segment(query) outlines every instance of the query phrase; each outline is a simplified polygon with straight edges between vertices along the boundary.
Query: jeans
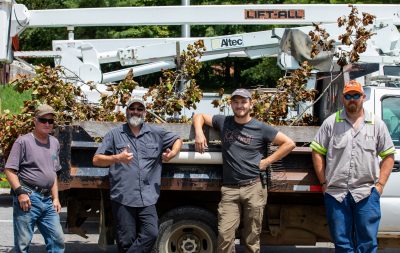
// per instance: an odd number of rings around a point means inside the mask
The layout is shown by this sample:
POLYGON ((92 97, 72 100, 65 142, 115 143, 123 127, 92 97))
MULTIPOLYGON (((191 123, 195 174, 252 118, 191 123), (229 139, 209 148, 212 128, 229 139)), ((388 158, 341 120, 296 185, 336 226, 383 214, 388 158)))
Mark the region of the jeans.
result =
POLYGON ((376 253, 378 244, 377 239, 378 229, 381 216, 380 205, 380 193, 374 188, 372 188, 370 196, 356 203, 350 193, 348 193, 342 203, 338 202, 334 197, 326 193, 325 198, 326 214, 331 236, 335 246, 335 253, 376 253))
POLYGON ((218 246, 217 253, 230 253, 235 252, 235 233, 239 226, 241 215, 243 218, 243 228, 241 232, 242 237, 241 238, 245 247, 244 252, 247 253, 260 253, 260 235, 262 228, 263 215, 267 200, 267 188, 262 187, 261 181, 251 185, 239 187, 235 187, 221 186, 221 193, 222 197, 218 207, 218 246))
POLYGON ((15 253, 25 253, 29 252, 29 247, 34 231, 35 224, 44 238, 47 253, 55 253, 64 252, 64 236, 60 222, 59 216, 53 206, 51 196, 45 196, 37 192, 33 192, 30 196, 31 206, 30 210, 26 212, 21 209, 18 201, 18 197, 14 195, 13 200, 13 215, 14 235, 15 253))
POLYGON ((158 234, 158 218, 155 205, 144 207, 131 207, 123 205, 115 201, 111 201, 114 219, 116 222, 116 228, 118 245, 120 252, 133 253, 150 253, 157 238, 158 234))

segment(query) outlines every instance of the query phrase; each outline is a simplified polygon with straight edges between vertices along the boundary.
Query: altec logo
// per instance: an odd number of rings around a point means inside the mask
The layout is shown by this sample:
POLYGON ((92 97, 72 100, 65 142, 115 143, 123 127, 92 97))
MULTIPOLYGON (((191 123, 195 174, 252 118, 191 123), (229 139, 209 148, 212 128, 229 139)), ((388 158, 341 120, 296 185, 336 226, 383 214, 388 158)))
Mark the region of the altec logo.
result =
POLYGON ((272 10, 270 9, 266 9, 264 10, 245 10, 244 15, 245 15, 245 19, 304 19, 305 17, 305 10, 299 9, 286 9, 288 10, 280 9, 281 10, 277 9, 272 10))
POLYGON ((234 47, 243 46, 244 44, 242 36, 233 36, 235 37, 230 37, 214 39, 211 41, 213 50, 214 49, 221 49, 230 48, 234 47))

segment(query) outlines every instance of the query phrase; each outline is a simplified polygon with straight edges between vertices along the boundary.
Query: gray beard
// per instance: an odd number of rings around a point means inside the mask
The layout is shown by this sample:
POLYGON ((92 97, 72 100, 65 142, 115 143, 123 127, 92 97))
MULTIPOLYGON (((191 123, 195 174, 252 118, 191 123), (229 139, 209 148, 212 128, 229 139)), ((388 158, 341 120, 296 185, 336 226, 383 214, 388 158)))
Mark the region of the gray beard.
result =
POLYGON ((144 122, 144 119, 141 117, 131 116, 133 117, 129 117, 128 122, 128 124, 132 127, 137 127, 141 126, 144 122))

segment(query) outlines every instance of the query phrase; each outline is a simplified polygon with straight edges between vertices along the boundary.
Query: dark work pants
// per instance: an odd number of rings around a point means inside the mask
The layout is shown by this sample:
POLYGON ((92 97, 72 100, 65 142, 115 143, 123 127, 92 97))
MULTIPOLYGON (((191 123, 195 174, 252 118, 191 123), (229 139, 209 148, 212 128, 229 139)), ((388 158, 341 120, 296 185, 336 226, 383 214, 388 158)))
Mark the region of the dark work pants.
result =
POLYGON ((132 207, 126 206, 114 201, 111 201, 113 214, 116 225, 117 240, 120 251, 126 253, 150 253, 158 235, 158 218, 155 205, 144 207, 132 207))

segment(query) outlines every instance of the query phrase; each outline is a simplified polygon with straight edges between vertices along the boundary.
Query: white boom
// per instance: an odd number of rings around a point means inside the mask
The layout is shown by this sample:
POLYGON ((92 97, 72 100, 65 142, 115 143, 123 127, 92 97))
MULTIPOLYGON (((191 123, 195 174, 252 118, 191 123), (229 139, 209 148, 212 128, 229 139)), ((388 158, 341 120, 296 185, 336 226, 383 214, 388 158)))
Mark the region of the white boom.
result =
MULTIPOLYGON (((175 62, 176 57, 188 44, 200 39, 204 41, 207 50, 201 60, 204 61, 226 57, 244 57, 255 58, 279 55, 279 65, 286 69, 296 68, 298 65, 289 52, 280 52, 280 45, 285 29, 276 29, 269 31, 204 38, 182 38, 74 40, 72 31, 75 26, 117 26, 140 25, 225 24, 290 24, 335 23, 339 15, 349 14, 350 8, 346 5, 229 5, 141 7, 73 9, 41 10, 29 10, 23 5, 17 4, 11 0, 0 0, 0 23, 1 27, 0 46, 0 62, 10 62, 13 57, 54 57, 57 63, 70 70, 73 76, 77 76, 84 81, 93 81, 101 83, 121 80, 131 68, 136 76, 176 67, 175 62), (63 27, 67 27, 70 32, 70 40, 58 41, 53 41, 53 51, 11 52, 11 37, 18 35, 25 29, 31 27, 63 27), (103 74, 99 65, 110 62, 119 62, 123 66, 132 66, 128 68, 103 74)), ((377 34, 368 47, 369 51, 362 55, 361 61, 370 62, 388 62, 395 63, 399 55, 399 34, 395 26, 400 24, 400 5, 357 5, 358 12, 367 12, 376 16, 378 20, 372 27, 377 34)), ((335 25, 326 24, 327 30, 334 37, 344 31, 335 25)), ((308 34, 312 27, 295 28, 308 34)))

